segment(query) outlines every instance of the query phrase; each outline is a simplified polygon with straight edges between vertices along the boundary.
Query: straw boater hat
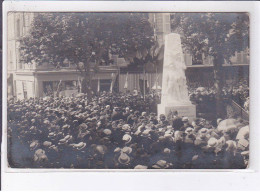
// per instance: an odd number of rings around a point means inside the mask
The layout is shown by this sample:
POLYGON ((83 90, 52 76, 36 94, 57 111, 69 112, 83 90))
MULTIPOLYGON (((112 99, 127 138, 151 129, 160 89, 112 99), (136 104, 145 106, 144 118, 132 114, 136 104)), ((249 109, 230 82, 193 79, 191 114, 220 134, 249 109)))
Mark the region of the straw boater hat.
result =
POLYGON ((55 139, 56 135, 54 132, 52 132, 48 134, 48 138, 53 139, 51 140, 55 139))
POLYGON ((73 140, 71 139, 73 138, 72 135, 68 135, 63 138, 67 141, 73 140))
POLYGON ((48 148, 52 149, 57 152, 59 151, 57 147, 58 146, 52 145, 48 148))
POLYGON ((171 150, 169 148, 165 148, 163 152, 166 154, 170 154, 171 150))
POLYGON ((149 129, 147 129, 142 132, 142 136, 148 137, 150 135, 150 131, 152 130, 149 129))
POLYGON ((227 146, 226 151, 234 151, 237 147, 236 142, 232 140, 227 140, 229 141, 226 141, 227 146))
POLYGON ((51 123, 50 122, 48 119, 45 119, 43 123, 47 125, 51 123))
POLYGON ((173 127, 170 125, 169 124, 166 128, 168 129, 166 130, 173 130, 173 127))
POLYGON ((205 134, 209 131, 208 130, 207 128, 203 128, 198 131, 200 134, 205 134))
POLYGON ((130 130, 130 125, 128 124, 124 124, 122 127, 123 130, 128 131, 130 130))
POLYGON ((82 142, 78 143, 76 148, 77 150, 81 150, 86 147, 86 143, 82 142))
POLYGON ((249 156, 249 151, 245 151, 241 152, 241 155, 244 156, 249 156))
POLYGON ((130 147, 125 147, 121 150, 123 153, 130 154, 132 153, 132 148, 130 147))
POLYGON ((209 147, 216 147, 218 144, 218 140, 215 138, 213 137, 209 139, 207 143, 209 147))
POLYGON ((126 142, 126 144, 130 143, 132 139, 132 138, 129 134, 125 134, 122 139, 122 140, 126 142))
POLYGON ((62 129, 66 129, 70 127, 70 125, 66 124, 64 125, 63 125, 62 129))
POLYGON ((130 157, 125 153, 121 153, 118 159, 118 162, 121 164, 125 164, 125 165, 129 164, 130 160, 130 157))
POLYGON ((121 151, 122 150, 118 147, 116 148, 115 148, 114 152, 117 153, 121 151))
POLYGON ((33 141, 30 145, 30 149, 33 150, 35 150, 39 145, 38 141, 33 141))
POLYGON ((60 137, 64 137, 64 133, 62 132, 58 132, 56 136, 57 137, 62 138, 60 137))
POLYGON ((78 120, 76 118, 74 121, 73 119, 73 124, 79 123, 78 122, 78 120))
POLYGON ((155 165, 152 166, 152 168, 154 168, 159 169, 168 167, 167 162, 164 160, 161 160, 157 161, 155 165))
POLYGON ((30 127, 30 131, 36 130, 36 128, 37 127, 34 126, 30 127))
POLYGON ((190 127, 188 127, 185 131, 186 134, 190 133, 194 131, 194 129, 190 127))
POLYGON ((159 128, 158 131, 160 132, 164 132, 164 128, 159 128))
POLYGON ((188 117, 183 117, 182 120, 182 122, 188 122, 189 121, 188 117))
POLYGON ((105 146, 99 145, 97 145, 95 149, 96 149, 96 150, 99 154, 104 155, 106 151, 105 146))
POLYGON ((47 161, 48 159, 49 158, 45 155, 45 151, 41 149, 39 149, 35 151, 34 156, 34 161, 37 162, 47 161))
POLYGON ((165 132, 164 136, 167 140, 168 139, 172 138, 172 134, 166 133, 165 132))
POLYGON ((119 123, 117 126, 117 128, 121 130, 122 128, 122 124, 119 123))
POLYGON ((105 135, 111 135, 111 133, 112 133, 110 129, 104 129, 103 132, 105 135))
POLYGON ((138 165, 133 168, 135 169, 147 169, 148 167, 144 165, 138 165))
POLYGON ((49 141, 44 141, 43 144, 43 146, 48 147, 49 147, 53 144, 49 141))
POLYGON ((63 145, 68 143, 68 141, 67 140, 63 138, 64 139, 60 139, 58 143, 59 145, 63 145))
POLYGON ((45 151, 41 149, 37 149, 35 152, 36 155, 41 155, 45 154, 45 151))
POLYGON ((163 136, 159 136, 158 140, 160 141, 164 141, 165 139, 165 137, 163 136))

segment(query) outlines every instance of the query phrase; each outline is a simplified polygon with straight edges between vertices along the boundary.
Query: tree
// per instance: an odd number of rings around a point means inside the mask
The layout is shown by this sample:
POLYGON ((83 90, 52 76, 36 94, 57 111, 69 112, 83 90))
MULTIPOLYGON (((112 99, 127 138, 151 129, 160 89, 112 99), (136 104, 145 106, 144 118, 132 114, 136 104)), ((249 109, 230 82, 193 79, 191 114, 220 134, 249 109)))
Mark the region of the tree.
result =
POLYGON ((147 85, 145 79, 147 71, 148 72, 153 73, 155 72, 157 77, 157 75, 158 71, 162 72, 163 62, 164 46, 159 46, 158 42, 156 41, 155 43, 149 50, 145 48, 139 52, 137 52, 136 56, 133 57, 131 62, 128 68, 132 68, 136 70, 143 71, 143 82, 140 83, 144 85, 140 88, 143 88, 142 92, 144 96, 144 100, 145 99, 146 91, 147 87, 145 86, 147 85))
POLYGON ((131 13, 38 13, 35 17, 29 34, 21 40, 20 49, 23 63, 34 63, 40 65, 47 63, 59 68, 67 64, 74 64, 81 73, 83 77, 82 88, 82 92, 91 95, 91 83, 93 76, 99 69, 99 65, 106 65, 113 62, 111 60, 111 55, 115 54, 124 57, 130 58, 135 55, 139 51, 145 48, 149 48, 154 44, 153 37, 153 31, 145 14, 131 13))
POLYGON ((230 57, 234 55, 236 51, 241 51, 248 47, 249 47, 249 16, 245 13, 176 13, 171 15, 171 23, 172 29, 182 35, 182 42, 185 50, 190 52, 194 58, 202 54, 207 57, 208 56, 213 56, 214 74, 216 93, 216 111, 218 117, 222 117, 224 108, 223 106, 223 102, 221 97, 222 93, 223 82, 222 75, 222 66, 225 61, 230 62, 230 57))

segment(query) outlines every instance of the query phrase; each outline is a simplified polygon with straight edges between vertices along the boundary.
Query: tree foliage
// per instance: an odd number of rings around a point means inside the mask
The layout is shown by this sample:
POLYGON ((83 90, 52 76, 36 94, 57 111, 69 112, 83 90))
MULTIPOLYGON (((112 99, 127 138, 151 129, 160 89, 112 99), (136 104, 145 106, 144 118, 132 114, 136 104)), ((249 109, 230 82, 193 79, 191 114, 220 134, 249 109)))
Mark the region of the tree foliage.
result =
POLYGON ((140 52, 138 51, 136 55, 130 59, 130 62, 127 68, 127 71, 140 71, 151 72, 153 73, 159 71, 157 72, 162 72, 163 62, 164 46, 159 46, 158 42, 156 41, 154 45, 148 49, 146 48, 143 49, 142 52, 140 52))
POLYGON ((222 65, 225 59, 229 63, 230 57, 234 55, 236 51, 241 51, 248 47, 249 47, 249 18, 248 14, 244 13, 176 13, 171 16, 172 29, 177 32, 182 34, 182 42, 185 49, 191 53, 193 57, 203 54, 206 56, 213 56, 216 61, 216 65, 222 65))
POLYGON ((78 66, 79 69, 86 71, 90 70, 90 64, 97 66, 110 63, 110 55, 115 54, 127 58, 133 58, 139 50, 140 52, 145 48, 150 48, 153 44, 153 31, 148 20, 143 14, 133 13, 39 13, 34 19, 30 33, 21 40, 21 48, 22 60, 26 63, 34 63, 40 65, 46 62, 57 67, 70 63, 78 66))
POLYGON ((208 55, 213 56, 214 73, 216 93, 217 104, 217 108, 216 112, 219 117, 224 115, 223 112, 224 108, 223 103, 221 96, 223 85, 223 78, 222 80, 223 71, 222 66, 225 62, 225 61, 230 63, 230 58, 234 55, 236 51, 242 51, 246 48, 249 48, 249 17, 247 13, 176 13, 171 15, 171 23, 172 29, 182 35, 182 42, 183 46, 186 51, 190 52, 195 59, 203 54, 206 58, 208 55))
POLYGON ((99 65, 107 65, 113 62, 110 56, 115 55, 123 57, 130 61, 139 53, 153 46, 154 44, 153 30, 145 14, 137 13, 38 13, 35 17, 29 34, 21 39, 20 49, 23 63, 33 63, 39 66, 45 63, 52 65, 58 68, 69 64, 73 65, 81 72, 83 77, 82 84, 82 92, 86 93, 90 96, 92 95, 91 86, 92 77, 99 69, 99 65))

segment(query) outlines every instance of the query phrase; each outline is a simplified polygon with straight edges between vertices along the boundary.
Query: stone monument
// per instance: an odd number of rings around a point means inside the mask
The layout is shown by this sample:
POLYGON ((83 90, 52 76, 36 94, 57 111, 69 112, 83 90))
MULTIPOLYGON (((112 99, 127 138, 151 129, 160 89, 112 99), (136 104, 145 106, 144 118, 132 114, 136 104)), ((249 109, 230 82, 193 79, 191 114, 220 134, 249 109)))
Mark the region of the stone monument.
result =
POLYGON ((182 50, 180 35, 175 33, 173 33, 166 35, 165 40, 164 60, 163 65, 162 91, 161 104, 158 104, 158 115, 163 114, 167 116, 171 112, 177 111, 179 116, 184 116, 189 117, 190 121, 196 118, 196 106, 191 103, 188 94, 185 72, 186 67, 182 50))

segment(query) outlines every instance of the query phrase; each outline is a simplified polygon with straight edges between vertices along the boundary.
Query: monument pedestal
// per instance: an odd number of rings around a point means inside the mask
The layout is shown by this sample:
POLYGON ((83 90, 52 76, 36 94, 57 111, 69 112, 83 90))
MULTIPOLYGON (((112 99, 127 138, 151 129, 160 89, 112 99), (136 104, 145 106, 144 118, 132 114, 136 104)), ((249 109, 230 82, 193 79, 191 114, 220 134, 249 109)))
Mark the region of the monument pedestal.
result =
POLYGON ((179 116, 181 117, 184 116, 189 118, 189 121, 193 121, 196 117, 196 106, 192 104, 177 105, 171 104, 158 104, 158 117, 160 114, 164 114, 167 117, 170 112, 172 112, 177 111, 179 116))
POLYGON ((165 114, 166 118, 170 114, 168 113, 177 111, 180 117, 184 116, 188 117, 191 122, 196 118, 196 105, 191 104, 188 92, 186 80, 185 71, 186 67, 183 54, 181 42, 181 35, 174 33, 172 33, 165 36, 165 40, 163 70, 161 101, 162 103, 158 105, 158 116, 161 114, 165 114))

